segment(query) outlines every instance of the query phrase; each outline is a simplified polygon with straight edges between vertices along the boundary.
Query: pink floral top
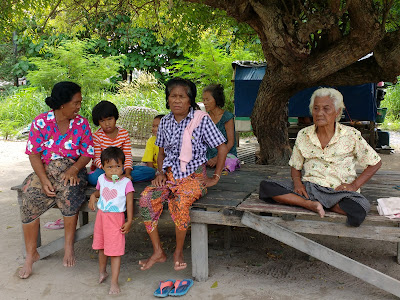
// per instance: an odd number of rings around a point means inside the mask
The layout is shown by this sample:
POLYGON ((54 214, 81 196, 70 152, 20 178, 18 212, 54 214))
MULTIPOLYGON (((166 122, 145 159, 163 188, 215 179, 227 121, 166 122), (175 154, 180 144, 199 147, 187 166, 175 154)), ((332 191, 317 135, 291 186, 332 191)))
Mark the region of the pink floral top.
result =
POLYGON ((41 153, 41 158, 43 163, 48 164, 51 160, 55 160, 60 158, 67 157, 76 160, 81 156, 86 156, 92 158, 94 154, 94 150, 91 131, 87 120, 78 114, 74 119, 70 120, 69 129, 63 136, 59 131, 53 110, 37 115, 31 125, 30 131, 25 153, 29 155, 34 154, 41 153))
POLYGON ((352 183, 356 177, 356 162, 364 169, 369 165, 376 165, 381 159, 380 157, 355 128, 343 125, 337 122, 334 135, 329 142, 327 146, 323 149, 317 136, 315 124, 299 131, 289 164, 292 167, 298 170, 304 169, 303 181, 308 181, 326 187, 335 188, 343 183, 352 183))

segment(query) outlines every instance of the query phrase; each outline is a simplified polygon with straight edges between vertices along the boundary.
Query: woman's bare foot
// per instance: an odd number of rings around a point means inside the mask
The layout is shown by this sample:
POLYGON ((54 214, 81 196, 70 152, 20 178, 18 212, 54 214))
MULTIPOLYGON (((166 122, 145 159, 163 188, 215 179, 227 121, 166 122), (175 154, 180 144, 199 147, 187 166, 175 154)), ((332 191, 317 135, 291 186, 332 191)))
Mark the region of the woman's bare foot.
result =
POLYGON ((99 284, 103 283, 107 278, 108 277, 108 273, 106 272, 102 273, 101 271, 99 278, 99 284))
POLYGON ((21 279, 26 279, 31 275, 33 267, 33 263, 39 260, 40 258, 39 254, 36 250, 32 255, 27 254, 26 257, 24 264, 19 270, 18 274, 21 279))
POLYGON ((118 284, 119 283, 111 283, 110 289, 109 292, 110 295, 115 294, 119 294, 120 292, 120 288, 118 284))
POLYGON ((310 203, 308 207, 308 209, 309 209, 319 214, 319 215, 322 219, 325 215, 325 211, 323 207, 318 201, 315 201, 307 200, 311 202, 310 203))
POLYGON ((72 267, 75 265, 76 261, 74 252, 74 248, 73 245, 71 246, 65 246, 65 252, 63 260, 63 266, 66 267, 72 267))
POLYGON ((181 252, 177 253, 176 251, 174 254, 174 269, 177 271, 185 269, 187 266, 188 265, 184 262, 183 253, 181 252))
POLYGON ((162 250, 161 252, 153 253, 153 255, 151 257, 144 261, 140 260, 139 263, 139 265, 141 265, 140 269, 142 270, 146 270, 150 268, 156 263, 162 263, 166 261, 166 256, 164 252, 162 250))

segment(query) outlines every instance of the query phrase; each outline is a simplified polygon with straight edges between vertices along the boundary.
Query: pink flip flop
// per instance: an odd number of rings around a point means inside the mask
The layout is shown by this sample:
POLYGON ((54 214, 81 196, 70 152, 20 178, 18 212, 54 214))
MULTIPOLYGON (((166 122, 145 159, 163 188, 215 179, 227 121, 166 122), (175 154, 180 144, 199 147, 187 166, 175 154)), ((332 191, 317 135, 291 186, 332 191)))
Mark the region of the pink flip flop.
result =
POLYGON ((64 227, 64 223, 63 219, 59 219, 53 222, 47 222, 44 226, 45 228, 55 230, 59 229, 63 229, 64 227))

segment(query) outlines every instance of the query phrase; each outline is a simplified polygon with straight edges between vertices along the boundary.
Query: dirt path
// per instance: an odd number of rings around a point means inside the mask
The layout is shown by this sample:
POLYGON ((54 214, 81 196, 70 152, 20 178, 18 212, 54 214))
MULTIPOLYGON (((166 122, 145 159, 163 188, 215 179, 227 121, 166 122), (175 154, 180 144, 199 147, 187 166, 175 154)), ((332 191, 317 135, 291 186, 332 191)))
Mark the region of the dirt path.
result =
MULTIPOLYGON (((248 229, 234 228, 232 246, 228 251, 223 248, 223 227, 209 226, 209 241, 210 279, 206 282, 196 282, 185 299, 355 299, 396 299, 395 297, 317 260, 310 260, 308 256, 294 249, 248 229)), ((77 265, 73 268, 67 269, 62 266, 62 250, 34 265, 34 274, 27 280, 20 280, 16 275, 16 269, 24 261, 21 254, 22 238, 18 207, 16 201, 16 192, 10 190, 11 186, 20 184, 31 169, 27 156, 23 154, 25 142, 8 142, 0 141, 0 203, 1 207, 0 218, 1 241, 0 250, 2 254, 0 279, 1 299, 108 299, 109 281, 101 285, 97 284, 98 274, 97 254, 91 248, 91 238, 76 243, 77 265)), ((156 266, 145 272, 140 271, 137 265, 138 260, 147 257, 151 252, 151 245, 140 221, 136 219, 133 231, 129 233, 127 240, 126 254, 123 258, 120 279, 122 294, 115 298, 126 299, 155 299, 152 294, 157 287, 158 281, 170 278, 191 278, 190 249, 190 237, 186 245, 185 255, 189 264, 188 269, 180 273, 173 271, 171 257, 174 239, 173 224, 169 221, 160 224, 160 232, 168 257, 167 262, 156 266)), ((395 243, 358 240, 341 238, 309 236, 313 239, 344 254, 396 278, 400 279, 400 266, 393 261, 397 250, 395 243)), ((400 154, 382 155, 384 169, 400 170, 400 154)), ((60 213, 56 210, 50 210, 41 219, 42 226, 45 222, 60 218, 60 213)), ((44 242, 63 234, 63 230, 57 231, 45 230, 44 242)))

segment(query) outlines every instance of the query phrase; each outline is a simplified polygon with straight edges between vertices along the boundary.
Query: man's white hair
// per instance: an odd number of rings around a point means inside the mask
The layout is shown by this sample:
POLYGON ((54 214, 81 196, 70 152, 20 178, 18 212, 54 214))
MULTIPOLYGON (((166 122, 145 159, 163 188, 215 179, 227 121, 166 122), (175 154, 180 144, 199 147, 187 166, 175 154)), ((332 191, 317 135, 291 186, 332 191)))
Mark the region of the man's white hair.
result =
POLYGON ((317 88, 319 89, 315 90, 311 97, 309 107, 311 115, 312 114, 314 103, 316 97, 325 97, 327 96, 331 98, 335 107, 336 112, 341 112, 336 116, 336 121, 340 121, 343 111, 345 107, 343 100, 343 96, 338 90, 331 88, 317 88))

